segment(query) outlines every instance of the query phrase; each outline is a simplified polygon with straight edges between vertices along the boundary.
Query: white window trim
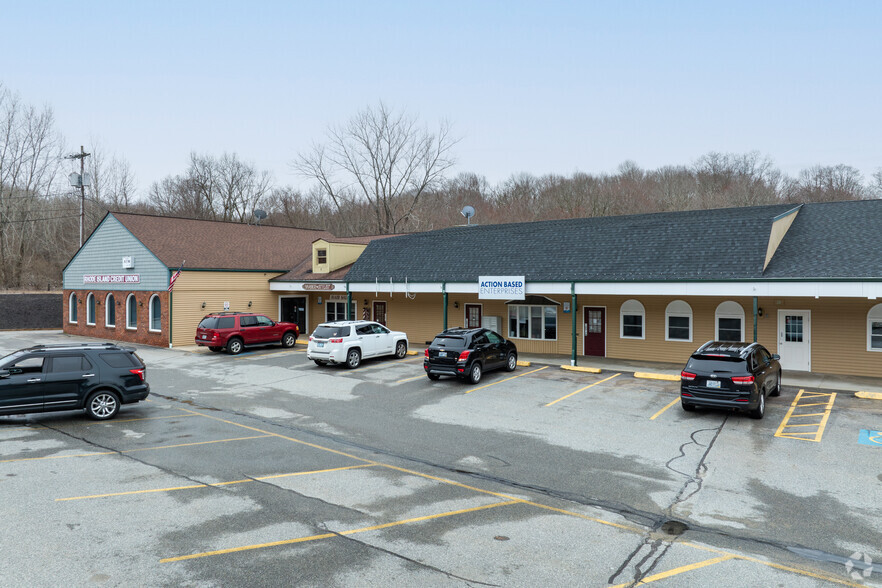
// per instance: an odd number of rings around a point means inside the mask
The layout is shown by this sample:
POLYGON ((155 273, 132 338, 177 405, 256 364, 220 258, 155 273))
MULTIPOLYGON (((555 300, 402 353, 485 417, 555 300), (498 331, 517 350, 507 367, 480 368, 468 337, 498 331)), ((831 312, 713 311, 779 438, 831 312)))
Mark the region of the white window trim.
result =
POLYGON ((719 318, 738 318, 741 322, 739 341, 745 341, 745 316, 743 307, 738 303, 734 301, 724 301, 718 305, 715 311, 715 321, 714 319, 715 326, 715 340, 720 341, 719 330, 719 318), (720 312, 720 308, 727 303, 731 303, 737 305, 741 312, 740 315, 730 312, 720 312))
POLYGON ((77 301, 77 294, 74 292, 72 292, 69 297, 69 311, 68 320, 70 324, 78 324, 77 301), (77 315, 75 320, 75 314, 77 315))
POLYGON ((96 305, 95 298, 94 294, 90 291, 86 298, 85 304, 86 320, 86 326, 95 326, 96 322, 96 318, 95 316, 96 312, 92 311, 91 314, 91 322, 90 319, 90 307, 96 305), (91 305, 89 304, 91 299, 91 305))
POLYGON ((115 311, 115 297, 112 292, 107 294, 105 298, 105 327, 116 327, 116 311, 114 314, 114 322, 112 323, 109 322, 109 314, 111 307, 115 311), (112 297, 114 298, 113 304, 111 304, 107 301, 112 297))
POLYGON ((693 342, 693 313, 690 305, 686 302, 682 300, 675 300, 667 305, 665 313, 665 341, 678 342, 693 342), (688 338, 684 339, 673 339, 669 337, 670 327, 669 319, 673 317, 685 317, 689 319, 688 338), (685 305, 689 309, 688 313, 683 310, 675 310, 671 308, 678 303, 685 305))
POLYGON ((872 322, 882 322, 882 304, 877 304, 870 309, 867 314, 867 351, 872 352, 882 352, 882 348, 872 348, 872 322))
POLYGON ((161 301, 158 294, 155 294, 150 297, 148 304, 148 331, 155 333, 162 333, 161 324, 161 301), (154 299, 159 300, 160 306, 160 329, 154 329, 153 326, 153 303, 154 299))
POLYGON ((133 293, 126 296, 125 310, 126 314, 125 323, 126 330, 137 331, 137 301, 133 293), (131 322, 130 319, 129 300, 134 298, 135 302, 135 307, 136 311, 135 324, 134 326, 130 326, 131 322))
MULTIPOLYGON (((335 321, 348 320, 346 316, 346 301, 333 300, 325 300, 324 302, 325 310, 324 314, 325 318, 323 322, 331 322, 335 321), (336 305, 341 303, 343 306, 343 318, 331 318, 328 315, 328 310, 332 304, 336 305)), ((360 320, 357 316, 355 320, 360 320)), ((353 304, 354 306, 355 299, 353 299, 353 304)), ((335 317, 337 313, 335 311, 335 317)))
MULTIPOLYGON (((508 304, 505 319, 505 330, 510 336, 509 317, 509 309, 523 307, 529 309, 533 307, 541 308, 542 326, 540 327, 542 336, 538 338, 534 337, 529 337, 509 336, 508 339, 516 339, 526 341, 557 341, 560 330, 560 319, 556 305, 549 304, 545 305, 533 304, 508 304), (551 308, 555 309, 555 339, 547 339, 544 337, 545 333, 545 308, 551 308)), ((532 331, 531 315, 528 310, 528 331, 532 331)), ((483 307, 482 309, 482 318, 483 316, 483 307)))
POLYGON ((645 308, 642 303, 635 299, 628 299, 620 307, 620 339, 639 340, 645 340, 646 330, 646 319, 645 308), (626 315, 631 316, 641 316, 641 336, 637 337, 624 335, 624 318, 626 315), (632 311, 625 312, 625 306, 630 303, 633 303, 639 306, 640 312, 632 311))

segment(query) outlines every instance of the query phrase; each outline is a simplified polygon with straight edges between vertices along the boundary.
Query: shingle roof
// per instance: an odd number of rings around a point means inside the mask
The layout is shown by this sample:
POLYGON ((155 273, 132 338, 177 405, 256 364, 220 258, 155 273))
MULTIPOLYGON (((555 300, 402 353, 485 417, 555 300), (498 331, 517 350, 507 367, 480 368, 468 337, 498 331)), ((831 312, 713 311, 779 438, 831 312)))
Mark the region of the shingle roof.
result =
POLYGON ((333 240, 334 236, 326 231, 285 227, 247 225, 239 223, 189 219, 114 212, 110 213, 167 266, 177 268, 186 259, 185 268, 216 269, 236 269, 286 271, 312 254, 312 241, 321 238, 333 240))
POLYGON ((764 275, 768 278, 833 278, 882 279, 882 200, 862 200, 857 201, 818 203, 804 205, 777 250, 764 275))
POLYGON ((345 278, 351 282, 399 280, 434 282, 474 282, 482 275, 524 275, 528 281, 663 281, 760 279, 772 277, 882 276, 882 241, 877 237, 882 223, 882 200, 804 205, 764 275, 763 268, 773 218, 795 207, 789 204, 749 207, 450 228, 371 242, 345 278), (874 257, 872 263, 866 263, 866 256, 874 257))
POLYGON ((351 264, 347 265, 328 273, 318 274, 312 272, 312 255, 304 259, 284 275, 278 276, 269 280, 274 282, 307 281, 329 281, 342 280, 353 265, 351 264))

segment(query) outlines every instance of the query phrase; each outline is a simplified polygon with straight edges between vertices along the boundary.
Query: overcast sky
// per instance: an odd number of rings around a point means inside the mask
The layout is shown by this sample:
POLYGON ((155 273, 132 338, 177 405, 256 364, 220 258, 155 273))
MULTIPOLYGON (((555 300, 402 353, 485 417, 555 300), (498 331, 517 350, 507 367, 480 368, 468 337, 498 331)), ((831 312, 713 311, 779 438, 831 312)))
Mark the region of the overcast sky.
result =
POLYGON ((813 164, 849 164, 868 176, 882 164, 882 1, 596 2, 442 1, 279 2, 165 1, 62 2, 0 0, 0 81, 29 104, 50 106, 71 149, 94 141, 129 161, 143 193, 152 181, 184 171, 190 151, 220 155, 226 150, 273 173, 278 184, 303 185, 287 164, 314 141, 321 141, 328 125, 345 122, 358 111, 381 100, 436 127, 441 119, 449 120, 460 137, 455 172, 472 171, 486 176, 494 184, 516 173, 611 172, 626 159, 646 168, 689 163, 709 151, 743 153, 757 149, 790 175, 813 164))

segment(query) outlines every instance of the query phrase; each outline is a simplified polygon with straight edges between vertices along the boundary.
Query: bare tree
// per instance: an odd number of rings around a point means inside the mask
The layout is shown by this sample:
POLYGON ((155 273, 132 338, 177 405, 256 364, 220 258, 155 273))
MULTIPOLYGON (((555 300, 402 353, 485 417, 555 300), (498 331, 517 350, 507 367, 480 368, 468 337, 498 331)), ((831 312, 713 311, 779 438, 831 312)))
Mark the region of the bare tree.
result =
POLYGON ((801 171, 797 179, 789 181, 784 191, 786 201, 795 203, 855 200, 864 198, 869 190, 863 185, 863 177, 858 170, 850 166, 841 164, 833 166, 825 166, 817 165, 801 171))
POLYGON ((377 107, 368 107, 342 126, 329 128, 326 145, 316 144, 309 152, 299 155, 291 166, 304 177, 314 180, 341 213, 357 201, 366 201, 372 210, 377 234, 388 234, 396 232, 407 223, 421 197, 439 183, 445 173, 454 163, 451 151, 457 140, 451 137, 449 124, 443 122, 436 134, 419 125, 416 119, 403 113, 395 113, 381 102, 377 107))

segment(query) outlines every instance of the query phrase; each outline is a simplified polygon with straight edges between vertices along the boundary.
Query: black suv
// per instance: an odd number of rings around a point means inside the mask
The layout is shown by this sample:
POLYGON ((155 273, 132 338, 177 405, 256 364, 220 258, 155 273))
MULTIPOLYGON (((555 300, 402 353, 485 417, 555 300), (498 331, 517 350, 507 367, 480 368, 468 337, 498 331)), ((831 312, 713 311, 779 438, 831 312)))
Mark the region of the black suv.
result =
POLYGON ((692 354, 681 374, 681 405, 684 410, 691 411, 698 406, 709 407, 732 408, 749 411, 750 416, 757 419, 763 418, 765 407, 765 396, 779 396, 781 391, 781 368, 778 355, 769 353, 767 349, 757 343, 711 341, 706 343, 692 354))
POLYGON ((481 328, 452 328, 444 331, 436 336, 425 352, 424 368, 429 379, 438 380, 441 375, 455 376, 475 384, 479 383, 483 372, 503 367, 508 371, 514 371, 517 365, 517 350, 515 344, 493 331, 481 328))
POLYGON ((20 414, 83 409, 92 419, 103 420, 114 418, 122 404, 135 403, 148 397, 149 389, 145 374, 145 365, 131 348, 120 347, 111 343, 69 345, 39 345, 16 351, 0 359, 0 415, 20 414))

